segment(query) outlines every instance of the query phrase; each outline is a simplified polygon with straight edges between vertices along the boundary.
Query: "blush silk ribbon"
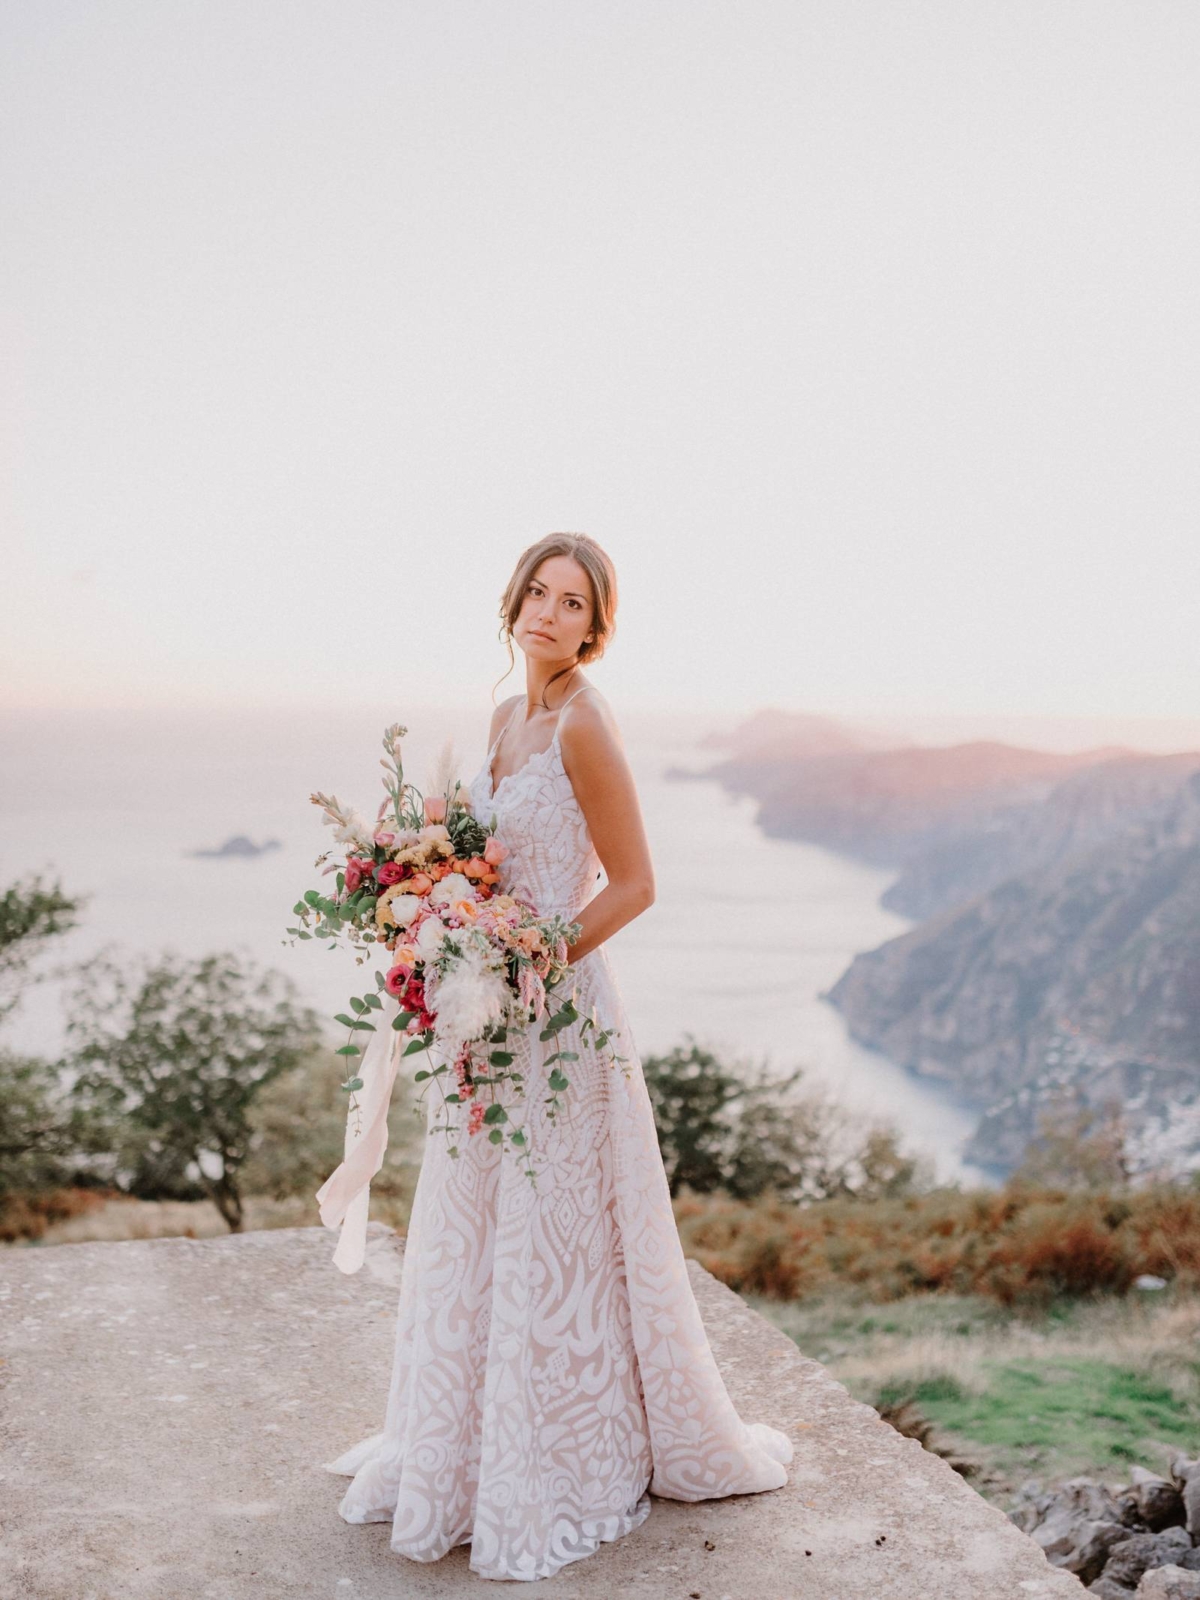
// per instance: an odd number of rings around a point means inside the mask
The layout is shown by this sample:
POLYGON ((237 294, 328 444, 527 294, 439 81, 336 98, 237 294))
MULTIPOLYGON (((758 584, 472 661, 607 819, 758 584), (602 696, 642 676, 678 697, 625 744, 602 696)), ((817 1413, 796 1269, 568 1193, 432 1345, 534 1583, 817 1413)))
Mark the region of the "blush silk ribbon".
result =
POLYGON ((344 1058, 356 1064, 352 1074, 361 1078, 363 1087, 356 1092, 358 1106, 348 1110, 343 1161, 315 1194, 323 1225, 341 1232, 332 1260, 345 1275, 357 1272, 364 1263, 371 1182, 381 1168, 388 1141, 388 1113, 402 1045, 410 1036, 394 1029, 392 1024, 400 1009, 396 998, 383 991, 382 1008, 363 1017, 375 1021, 376 1029, 362 1056, 344 1058))

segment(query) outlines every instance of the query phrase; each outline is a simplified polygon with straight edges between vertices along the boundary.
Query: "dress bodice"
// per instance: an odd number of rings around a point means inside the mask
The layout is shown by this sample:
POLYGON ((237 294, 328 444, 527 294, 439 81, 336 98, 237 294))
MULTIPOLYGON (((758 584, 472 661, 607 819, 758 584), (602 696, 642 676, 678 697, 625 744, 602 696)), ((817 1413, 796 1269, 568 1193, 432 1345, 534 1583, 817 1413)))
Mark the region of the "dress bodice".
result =
POLYGON ((500 890, 531 902, 542 917, 560 912, 571 920, 597 891, 601 865, 573 787, 563 767, 557 725, 550 745, 531 756, 516 771, 501 778, 493 793, 491 767, 499 737, 489 750, 481 768, 469 785, 475 817, 490 828, 494 816, 496 835, 511 852, 499 866, 500 890))

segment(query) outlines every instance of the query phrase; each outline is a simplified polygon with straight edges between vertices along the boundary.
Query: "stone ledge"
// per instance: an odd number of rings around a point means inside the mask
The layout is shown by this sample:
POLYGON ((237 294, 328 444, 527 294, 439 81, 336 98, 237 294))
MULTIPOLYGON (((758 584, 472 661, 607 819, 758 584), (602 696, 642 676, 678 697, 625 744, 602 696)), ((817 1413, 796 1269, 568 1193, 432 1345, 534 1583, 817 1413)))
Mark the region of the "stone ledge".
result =
MULTIPOLYGON (((387 1524, 346 1525, 335 1510, 346 1483, 320 1466, 381 1425, 390 1374, 402 1240, 373 1223, 365 1269, 345 1278, 330 1263, 333 1235, 320 1228, 273 1230, 213 1240, 169 1239, 8 1250, 0 1260, 4 1437, 0 1593, 28 1600, 346 1600, 478 1594, 485 1582, 469 1571, 466 1546, 425 1567, 390 1552, 387 1524)), ((548 1597, 744 1600, 1038 1600, 1086 1593, 1077 1578, 1048 1564, 1039 1547, 938 1458, 897 1433, 725 1286, 689 1260, 695 1291, 719 1362, 742 1416, 783 1427, 797 1444, 789 1484, 778 1492, 691 1504, 656 1499, 643 1527, 537 1586, 548 1597)))

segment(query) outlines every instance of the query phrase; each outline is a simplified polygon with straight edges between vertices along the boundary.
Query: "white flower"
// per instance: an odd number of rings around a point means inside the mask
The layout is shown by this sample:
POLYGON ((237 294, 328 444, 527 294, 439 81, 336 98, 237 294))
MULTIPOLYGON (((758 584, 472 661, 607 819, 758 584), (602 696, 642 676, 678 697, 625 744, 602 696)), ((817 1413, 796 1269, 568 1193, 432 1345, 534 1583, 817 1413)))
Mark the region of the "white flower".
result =
POLYGON ((403 893, 392 898, 388 904, 392 918, 398 928, 407 927, 420 911, 422 906, 421 897, 413 894, 403 893))
POLYGON ((369 857, 373 855, 375 826, 368 822, 358 810, 352 808, 345 813, 345 821, 341 827, 335 827, 334 836, 337 841, 353 846, 359 852, 369 857))
POLYGON ((462 873, 450 873, 433 886, 429 896, 431 904, 448 905, 453 901, 465 898, 474 898, 474 888, 470 880, 462 873))
POLYGON ((450 836, 446 825, 441 823, 427 824, 419 830, 417 837, 421 839, 448 840, 450 836))
POLYGON ((438 916, 432 914, 423 920, 416 934, 415 943, 424 960, 428 962, 436 956, 441 947, 446 935, 446 928, 438 916))
POLYGON ((427 1002, 437 1015, 436 1034, 445 1048, 455 1051, 465 1043, 479 1038, 490 1025, 500 1020, 508 1011, 511 995, 503 974, 489 964, 490 951, 485 944, 470 940, 465 942, 462 954, 442 973, 434 972, 426 981, 427 1002))

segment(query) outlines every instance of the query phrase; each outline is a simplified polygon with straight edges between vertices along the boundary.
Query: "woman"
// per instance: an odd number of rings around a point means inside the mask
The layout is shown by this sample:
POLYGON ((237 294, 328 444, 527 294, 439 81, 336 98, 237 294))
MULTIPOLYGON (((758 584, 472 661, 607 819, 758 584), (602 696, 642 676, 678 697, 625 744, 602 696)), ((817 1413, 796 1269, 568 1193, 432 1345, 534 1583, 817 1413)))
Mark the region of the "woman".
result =
POLYGON ((456 1160, 443 1133, 427 1142, 405 1249, 393 1372, 384 1428, 327 1466, 352 1478, 338 1509, 348 1522, 391 1521, 391 1549, 423 1562, 470 1541, 472 1570, 495 1579, 541 1579, 637 1527, 650 1513, 649 1493, 686 1502, 781 1487, 793 1449, 785 1433, 740 1421, 715 1364, 689 1282, 644 1080, 603 942, 654 902, 653 871, 634 784, 610 709, 580 669, 601 656, 614 630, 617 582, 609 557, 585 534, 554 534, 526 549, 502 599, 504 635, 525 653, 526 690, 496 709, 486 760, 470 786, 473 807, 511 849, 501 868, 501 889, 531 901, 543 916, 560 911, 583 926, 570 955, 579 1011, 616 1028, 623 1066, 606 1063, 569 1029, 544 1046, 531 1028, 521 1043, 531 1143, 541 1162, 536 1190, 509 1151, 480 1137, 460 1139, 456 1160), (551 1122, 542 1114, 550 1049, 575 1051, 563 1115, 551 1122))

